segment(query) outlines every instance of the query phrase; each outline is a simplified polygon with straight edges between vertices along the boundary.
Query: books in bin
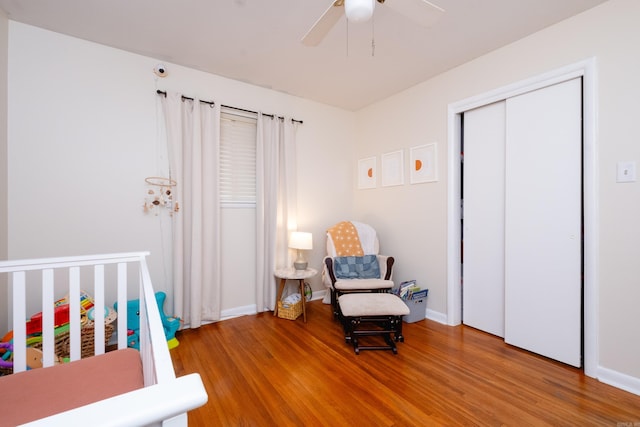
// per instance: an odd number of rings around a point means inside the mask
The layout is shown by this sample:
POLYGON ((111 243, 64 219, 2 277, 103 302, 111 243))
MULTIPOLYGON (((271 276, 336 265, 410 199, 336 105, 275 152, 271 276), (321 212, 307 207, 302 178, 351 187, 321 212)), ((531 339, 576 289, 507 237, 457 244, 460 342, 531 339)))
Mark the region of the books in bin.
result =
POLYGON ((428 289, 421 289, 423 290, 414 291, 411 296, 411 299, 414 300, 420 299, 422 298, 426 298, 428 293, 428 289))
POLYGON ((401 298, 407 300, 422 298, 426 296, 429 290, 421 290, 416 284, 416 280, 409 280, 401 283, 393 288, 392 292, 399 296, 401 298))

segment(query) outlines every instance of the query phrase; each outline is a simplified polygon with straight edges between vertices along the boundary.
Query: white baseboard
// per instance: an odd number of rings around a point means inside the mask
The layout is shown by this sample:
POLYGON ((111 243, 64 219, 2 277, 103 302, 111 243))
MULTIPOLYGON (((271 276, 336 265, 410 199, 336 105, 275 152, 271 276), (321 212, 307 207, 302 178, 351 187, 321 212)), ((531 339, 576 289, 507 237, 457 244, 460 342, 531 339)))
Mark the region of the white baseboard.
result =
POLYGON ((446 314, 441 313, 430 309, 427 309, 426 313, 426 317, 427 319, 435 321, 439 323, 447 325, 447 318, 446 314))
POLYGON ((324 299, 325 295, 327 295, 328 290, 322 290, 318 291, 313 291, 311 301, 322 299, 324 299))
POLYGON ((257 314, 257 308, 256 304, 253 304, 245 306, 237 307, 221 311, 221 320, 226 320, 237 317, 247 315, 252 315, 257 314))
MULTIPOLYGON (((257 308, 256 304, 246 305, 247 306, 236 307, 221 311, 221 320, 226 320, 241 316, 248 315, 253 315, 257 314, 257 308)), ((323 299, 327 291, 313 291, 311 301, 323 299)))
POLYGON ((602 382, 612 386, 640 396, 640 378, 633 377, 604 367, 598 367, 596 374, 597 379, 602 382))
MULTIPOLYGON (((257 314, 257 309, 255 304, 237 307, 221 311, 221 320, 226 320, 241 316, 257 314)), ((442 324, 447 324, 447 315, 430 309, 426 309, 426 318, 442 324)), ((319 300, 323 300, 328 291, 325 290, 321 290, 319 291, 313 291, 311 301, 319 300)))

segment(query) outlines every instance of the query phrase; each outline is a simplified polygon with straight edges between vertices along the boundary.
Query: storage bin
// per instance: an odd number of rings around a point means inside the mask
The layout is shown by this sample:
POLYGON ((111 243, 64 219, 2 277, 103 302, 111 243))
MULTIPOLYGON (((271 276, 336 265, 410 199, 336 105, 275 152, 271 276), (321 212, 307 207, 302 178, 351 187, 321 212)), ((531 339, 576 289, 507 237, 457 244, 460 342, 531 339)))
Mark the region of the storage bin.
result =
POLYGON ((417 299, 403 300, 410 310, 410 314, 403 316, 403 321, 407 323, 413 323, 419 321, 424 320, 426 315, 426 297, 417 299))

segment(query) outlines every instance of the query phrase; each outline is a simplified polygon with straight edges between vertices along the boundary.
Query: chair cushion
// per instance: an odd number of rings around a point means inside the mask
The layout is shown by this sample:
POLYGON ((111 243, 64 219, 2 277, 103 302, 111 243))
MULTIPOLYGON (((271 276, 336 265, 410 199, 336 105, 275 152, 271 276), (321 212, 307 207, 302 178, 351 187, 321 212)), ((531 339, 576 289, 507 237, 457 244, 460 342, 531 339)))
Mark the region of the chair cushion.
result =
POLYGON ((404 302, 397 296, 392 294, 376 293, 366 294, 359 293, 353 294, 341 295, 338 300, 343 315, 347 317, 374 316, 400 316, 410 314, 410 310, 404 302))
POLYGON ((343 256, 334 258, 334 271, 337 279, 380 279, 380 268, 377 257, 376 255, 370 254, 371 255, 357 256, 343 256))
POLYGON ((389 280, 377 279, 352 279, 350 280, 337 280, 334 285, 335 289, 340 291, 361 290, 370 290, 387 289, 391 289, 394 285, 393 281, 389 280))

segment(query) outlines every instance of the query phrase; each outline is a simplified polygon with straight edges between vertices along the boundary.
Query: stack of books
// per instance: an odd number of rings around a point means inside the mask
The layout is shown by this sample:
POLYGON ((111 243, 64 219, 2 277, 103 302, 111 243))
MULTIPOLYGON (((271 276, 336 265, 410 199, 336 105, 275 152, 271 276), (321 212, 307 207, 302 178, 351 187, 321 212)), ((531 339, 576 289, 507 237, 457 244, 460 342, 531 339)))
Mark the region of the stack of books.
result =
POLYGON ((392 288, 392 292, 397 295, 401 298, 405 300, 414 300, 426 297, 428 293, 428 289, 422 289, 416 285, 416 280, 408 280, 396 285, 392 288))

